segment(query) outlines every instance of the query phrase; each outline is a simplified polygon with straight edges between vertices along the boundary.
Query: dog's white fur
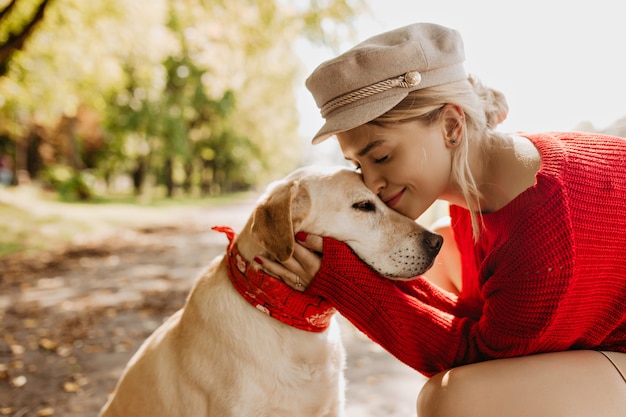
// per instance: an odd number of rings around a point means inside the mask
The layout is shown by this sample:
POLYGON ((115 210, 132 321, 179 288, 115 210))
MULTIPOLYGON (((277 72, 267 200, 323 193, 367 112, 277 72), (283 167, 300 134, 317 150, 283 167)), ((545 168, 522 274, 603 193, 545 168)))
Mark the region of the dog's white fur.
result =
MULTIPOLYGON (((129 362, 114 392, 101 412, 100 417, 230 417, 343 417, 345 356, 337 323, 334 319, 329 329, 321 333, 311 333, 288 326, 255 309, 240 296, 229 281, 224 256, 214 260, 192 289, 185 306, 171 317, 148 338, 129 362)), ((272 186, 259 203, 236 241, 241 255, 250 261, 257 253, 281 261, 288 259, 293 252, 295 232, 302 230, 344 241, 373 268, 390 277, 410 277, 420 274, 430 266, 436 253, 427 250, 424 241, 432 235, 411 220, 389 209, 365 186, 357 173, 347 169, 320 170, 309 168, 298 170, 272 186)))

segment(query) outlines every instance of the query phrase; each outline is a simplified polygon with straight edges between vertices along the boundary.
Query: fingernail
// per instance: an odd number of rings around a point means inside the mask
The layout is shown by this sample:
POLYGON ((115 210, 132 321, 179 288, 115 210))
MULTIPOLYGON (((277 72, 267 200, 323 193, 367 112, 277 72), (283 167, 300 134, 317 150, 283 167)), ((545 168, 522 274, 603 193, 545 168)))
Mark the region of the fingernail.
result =
POLYGON ((257 256, 256 255, 253 259, 254 261, 260 265, 263 265, 263 263, 261 259, 262 258, 260 258, 257 256))
POLYGON ((298 232, 297 232, 295 236, 298 241, 303 242, 307 240, 308 234, 304 232, 300 231, 298 232))

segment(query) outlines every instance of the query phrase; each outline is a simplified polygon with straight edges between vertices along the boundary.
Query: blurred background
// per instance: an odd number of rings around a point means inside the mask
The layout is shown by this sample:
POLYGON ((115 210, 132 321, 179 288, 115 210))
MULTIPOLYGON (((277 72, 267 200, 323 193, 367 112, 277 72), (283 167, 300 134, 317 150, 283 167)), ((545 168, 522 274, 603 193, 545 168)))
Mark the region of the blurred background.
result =
POLYGON ((88 200, 102 195, 212 196, 254 188, 281 176, 300 165, 314 163, 342 163, 334 141, 313 148, 308 141, 323 122, 303 80, 318 64, 371 35, 416 21, 433 21, 459 29, 465 40, 468 70, 506 95, 512 109, 502 130, 594 130, 623 135, 626 110, 626 59, 623 46, 626 30, 614 2, 603 0, 576 6, 564 1, 532 1, 505 6, 494 0, 465 1, 295 0, 226 1, 214 0, 92 0, 0 0, 0 150, 4 184, 28 184, 34 181, 58 192, 62 198, 88 200))
MULTIPOLYGON (((217 222, 235 226, 245 221, 257 196, 268 183, 305 164, 345 164, 334 139, 312 147, 310 139, 323 122, 303 81, 317 65, 372 35, 418 21, 430 21, 458 29, 464 38, 468 71, 506 95, 511 112, 499 129, 509 131, 584 130, 626 136, 626 30, 619 2, 604 0, 585 2, 534 0, 513 3, 494 0, 87 0, 0 0, 0 338, 0 415, 94 415, 131 354, 162 319, 181 306, 194 278, 211 257, 223 252, 225 240, 206 231, 217 222)), ((348 327, 351 388, 349 400, 353 416, 412 415, 415 396, 422 379, 348 327)), ((420 220, 427 224, 446 212, 446 204, 438 203, 420 220)))

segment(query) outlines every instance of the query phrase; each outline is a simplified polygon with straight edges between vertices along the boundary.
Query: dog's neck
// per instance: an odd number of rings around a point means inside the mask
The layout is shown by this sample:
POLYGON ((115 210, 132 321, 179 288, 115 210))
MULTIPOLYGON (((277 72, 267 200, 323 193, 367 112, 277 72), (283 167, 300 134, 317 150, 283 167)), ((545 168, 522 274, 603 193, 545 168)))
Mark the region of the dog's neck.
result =
POLYGON ((327 329, 336 310, 327 301, 319 297, 306 295, 301 292, 293 290, 283 282, 259 269, 254 268, 250 262, 239 252, 235 239, 235 232, 229 227, 214 227, 213 230, 225 233, 229 240, 226 256, 226 261, 229 278, 236 289, 251 305, 269 316, 293 327, 310 332, 321 332, 327 329))

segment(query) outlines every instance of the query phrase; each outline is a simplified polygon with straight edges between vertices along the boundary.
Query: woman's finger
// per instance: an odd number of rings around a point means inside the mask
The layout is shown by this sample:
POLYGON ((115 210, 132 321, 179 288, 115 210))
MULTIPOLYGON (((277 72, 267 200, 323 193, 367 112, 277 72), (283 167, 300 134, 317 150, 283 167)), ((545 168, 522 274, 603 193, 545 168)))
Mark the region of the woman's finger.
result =
POLYGON ((309 234, 305 232, 301 231, 296 233, 295 237, 297 242, 306 248, 312 251, 316 252, 320 254, 323 252, 323 237, 318 235, 309 234))
POLYGON ((307 282, 311 281, 321 266, 321 258, 317 253, 312 251, 306 247, 300 244, 296 243, 294 248, 294 252, 291 259, 295 260, 301 269, 293 272, 303 272, 303 276, 307 282))
POLYGON ((277 277, 290 287, 298 291, 304 291, 311 280, 306 278, 307 274, 293 257, 288 260, 283 264, 270 260, 267 258, 257 254, 254 259, 255 262, 261 266, 263 270, 277 277))
POLYGON ((300 291, 304 291, 318 271, 321 266, 320 254, 322 253, 323 245, 323 237, 309 234, 300 231, 296 235, 296 242, 293 255, 288 260, 281 263, 275 262, 258 254, 253 260, 267 272, 277 277, 294 289, 300 291))

